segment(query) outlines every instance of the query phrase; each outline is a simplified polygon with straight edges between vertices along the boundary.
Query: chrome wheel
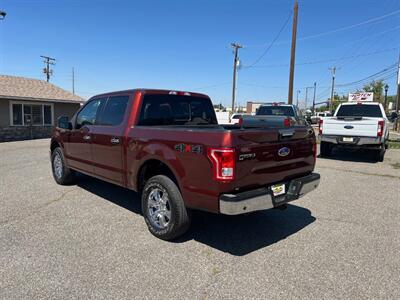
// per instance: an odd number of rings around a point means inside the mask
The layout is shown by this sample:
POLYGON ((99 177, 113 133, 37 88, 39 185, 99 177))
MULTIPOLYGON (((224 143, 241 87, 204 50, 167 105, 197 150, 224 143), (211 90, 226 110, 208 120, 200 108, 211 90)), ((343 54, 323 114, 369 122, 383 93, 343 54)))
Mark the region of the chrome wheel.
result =
POLYGON ((53 160, 53 170, 54 174, 58 180, 59 179, 62 177, 63 173, 63 166, 61 157, 59 153, 56 153, 53 160))
POLYGON ((156 188, 152 189, 148 196, 147 202, 149 219, 152 225, 160 229, 163 229, 167 227, 170 221, 171 217, 171 211, 168 194, 165 190, 158 187, 154 187, 156 188))

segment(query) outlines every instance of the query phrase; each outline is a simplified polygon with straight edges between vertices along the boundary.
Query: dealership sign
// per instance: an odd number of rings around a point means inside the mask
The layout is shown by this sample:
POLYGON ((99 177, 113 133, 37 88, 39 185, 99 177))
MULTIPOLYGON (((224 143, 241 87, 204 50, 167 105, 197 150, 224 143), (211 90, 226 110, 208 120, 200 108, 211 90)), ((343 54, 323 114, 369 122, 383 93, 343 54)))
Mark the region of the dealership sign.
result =
POLYGON ((350 93, 348 99, 348 101, 353 102, 372 101, 373 101, 373 92, 364 92, 360 93, 350 93))

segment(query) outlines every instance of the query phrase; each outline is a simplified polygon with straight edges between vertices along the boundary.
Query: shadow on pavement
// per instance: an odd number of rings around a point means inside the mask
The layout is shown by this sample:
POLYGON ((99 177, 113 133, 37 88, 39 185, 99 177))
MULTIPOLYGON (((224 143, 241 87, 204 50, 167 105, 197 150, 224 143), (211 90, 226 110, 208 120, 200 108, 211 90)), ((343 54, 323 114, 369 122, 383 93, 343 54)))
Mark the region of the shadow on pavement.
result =
MULTIPOLYGON (((215 214, 197 211, 193 213, 193 220, 191 228, 188 233, 173 242, 176 243, 181 243, 193 240, 200 242, 221 251, 225 252, 238 256, 242 256, 280 241, 299 231, 315 221, 315 219, 311 214, 310 210, 293 205, 288 205, 286 210, 283 211, 274 209, 244 215, 234 216, 219 215, 215 214)), ((107 200, 137 214, 141 214, 141 210, 139 198, 137 193, 109 183, 93 178, 86 176, 82 176, 78 182, 78 186, 107 200)))
POLYGON ((339 160, 343 161, 360 162, 372 163, 376 163, 378 162, 375 156, 375 155, 374 151, 366 149, 349 150, 337 148, 338 149, 333 149, 332 153, 330 157, 321 157, 319 154, 318 158, 321 159, 339 160))

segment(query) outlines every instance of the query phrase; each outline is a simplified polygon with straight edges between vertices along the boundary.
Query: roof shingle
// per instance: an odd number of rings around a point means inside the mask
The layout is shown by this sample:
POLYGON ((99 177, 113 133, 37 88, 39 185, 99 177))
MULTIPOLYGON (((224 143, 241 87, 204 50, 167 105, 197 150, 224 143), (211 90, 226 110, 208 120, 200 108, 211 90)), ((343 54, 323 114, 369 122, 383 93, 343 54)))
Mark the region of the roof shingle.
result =
POLYGON ((84 99, 65 90, 50 83, 43 80, 33 79, 29 78, 5 75, 0 75, 0 98, 9 99, 17 99, 26 100, 30 99, 39 100, 53 101, 68 102, 78 102, 80 103, 85 101, 84 99))

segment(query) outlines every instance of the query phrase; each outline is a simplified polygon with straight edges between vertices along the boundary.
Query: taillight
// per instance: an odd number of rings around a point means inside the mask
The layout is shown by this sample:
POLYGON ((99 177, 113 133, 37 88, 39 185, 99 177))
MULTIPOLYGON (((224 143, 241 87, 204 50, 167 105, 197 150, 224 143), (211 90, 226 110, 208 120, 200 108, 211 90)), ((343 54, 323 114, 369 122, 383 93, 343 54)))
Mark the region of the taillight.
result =
POLYGON ((382 137, 383 135, 384 128, 385 124, 385 121, 378 121, 377 135, 378 137, 382 137))
POLYGON ((323 119, 320 119, 319 122, 319 134, 321 135, 323 131, 323 119))
POLYGON ((224 181, 230 181, 234 179, 235 165, 235 153, 234 149, 220 148, 208 148, 208 155, 212 163, 213 167, 213 172, 215 180, 224 181))
POLYGON ((291 125, 291 119, 289 118, 285 118, 284 121, 284 127, 290 127, 291 125))
POLYGON ((243 117, 240 117, 238 123, 239 126, 242 127, 244 122, 243 117))
POLYGON ((314 156, 314 165, 316 163, 317 155, 317 143, 315 142, 313 146, 314 156))

